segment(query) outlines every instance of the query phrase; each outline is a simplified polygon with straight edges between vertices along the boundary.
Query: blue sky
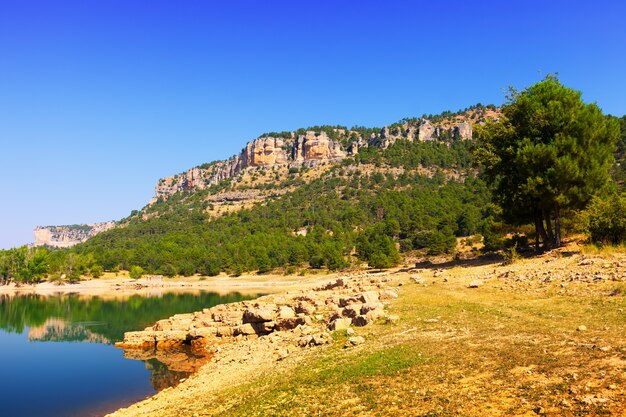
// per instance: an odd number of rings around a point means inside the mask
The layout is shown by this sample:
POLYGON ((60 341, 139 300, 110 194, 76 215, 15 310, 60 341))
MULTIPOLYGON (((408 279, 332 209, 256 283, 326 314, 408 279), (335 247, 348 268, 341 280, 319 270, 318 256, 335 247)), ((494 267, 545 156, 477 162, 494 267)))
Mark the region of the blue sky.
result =
POLYGON ((156 180, 202 163, 231 156, 260 133, 323 124, 382 126, 404 117, 464 108, 477 102, 501 104, 507 85, 523 88, 541 79, 546 73, 557 72, 565 84, 582 91, 584 100, 597 102, 606 113, 626 114, 626 7, 622 1, 464 1, 434 2, 406 1, 149 1, 55 1, 1 0, 0 5, 0 175, 2 179, 0 213, 0 249, 31 242, 33 225, 84 223, 118 219, 147 204, 156 180))

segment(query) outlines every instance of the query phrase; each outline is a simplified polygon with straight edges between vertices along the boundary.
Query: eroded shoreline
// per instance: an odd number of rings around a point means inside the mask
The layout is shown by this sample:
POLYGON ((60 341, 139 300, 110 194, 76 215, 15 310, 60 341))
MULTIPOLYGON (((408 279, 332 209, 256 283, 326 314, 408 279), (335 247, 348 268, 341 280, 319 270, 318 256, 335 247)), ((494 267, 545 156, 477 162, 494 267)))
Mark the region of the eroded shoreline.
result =
MULTIPOLYGON (((385 302, 398 296, 391 286, 390 273, 369 274, 361 273, 348 276, 323 276, 323 285, 318 282, 307 282, 304 289, 285 291, 264 296, 254 300, 222 305, 191 314, 181 314, 159 321, 153 326, 143 331, 128 332, 122 345, 129 352, 147 349, 167 349, 182 344, 190 344, 212 355, 211 359, 189 378, 173 389, 166 389, 146 400, 115 412, 111 416, 132 416, 163 415, 164 404, 178 403, 184 416, 184 403, 192 400, 193 395, 206 395, 225 386, 231 386, 247 380, 246 376, 257 375, 270 371, 284 362, 299 361, 316 349, 310 349, 332 343, 331 330, 345 330, 350 335, 352 326, 365 326, 379 319, 392 321, 398 318, 387 314, 383 307, 385 302)), ((359 344, 364 341, 361 337, 353 337, 348 340, 348 344, 359 344)))

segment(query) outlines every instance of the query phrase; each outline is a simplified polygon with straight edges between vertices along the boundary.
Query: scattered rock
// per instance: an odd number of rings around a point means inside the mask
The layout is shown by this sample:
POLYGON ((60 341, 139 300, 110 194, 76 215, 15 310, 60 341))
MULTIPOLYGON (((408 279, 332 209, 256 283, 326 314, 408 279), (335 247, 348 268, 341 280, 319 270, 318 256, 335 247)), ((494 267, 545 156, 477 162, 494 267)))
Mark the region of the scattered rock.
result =
POLYGON ((484 285, 484 281, 479 279, 478 280, 474 280, 469 283, 468 288, 477 288, 483 285, 484 285))
POLYGON ((399 322, 400 318, 398 315, 386 315, 385 318, 385 322, 389 324, 395 324, 399 322))
POLYGON ((352 323, 352 319, 348 318, 338 318, 334 320, 328 325, 329 330, 335 331, 337 330, 341 330, 348 329, 352 323))
POLYGON ((355 336, 349 338, 344 347, 347 348, 365 343, 365 341, 364 337, 360 336, 355 336))
POLYGON ((391 290, 385 290, 380 293, 380 300, 387 300, 394 299, 398 298, 398 294, 395 291, 391 290))
POLYGON ((587 331, 587 327, 584 325, 580 325, 575 329, 580 332, 587 331))
POLYGON ((286 319, 295 317, 296 313, 294 309, 288 306, 281 306, 279 309, 278 314, 278 318, 282 319, 286 319))

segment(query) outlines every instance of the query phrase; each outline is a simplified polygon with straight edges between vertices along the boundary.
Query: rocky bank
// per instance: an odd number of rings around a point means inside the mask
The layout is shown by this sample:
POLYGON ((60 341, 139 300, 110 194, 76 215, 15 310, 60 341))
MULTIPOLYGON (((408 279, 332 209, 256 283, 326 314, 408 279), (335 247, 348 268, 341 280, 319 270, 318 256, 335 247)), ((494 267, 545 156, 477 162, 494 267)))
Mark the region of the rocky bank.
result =
POLYGON ((173 391, 167 389, 152 398, 112 414, 114 416, 139 416, 158 415, 163 402, 179 401, 187 395, 191 400, 193 389, 202 384, 204 390, 221 387, 245 380, 245 376, 271 367, 274 363, 288 359, 302 351, 333 343, 332 331, 344 329, 350 337, 346 343, 346 348, 363 343, 365 339, 354 335, 353 327, 366 326, 376 320, 397 321, 398 317, 385 313, 385 303, 397 297, 397 293, 390 286, 390 277, 386 274, 363 274, 344 276, 312 290, 301 290, 261 297, 255 300, 222 305, 189 314, 181 314, 159 321, 153 326, 141 331, 125 333, 124 341, 116 345, 125 349, 125 355, 131 357, 141 357, 143 352, 149 355, 190 345, 195 353, 203 352, 211 358, 195 375, 183 382, 173 391))

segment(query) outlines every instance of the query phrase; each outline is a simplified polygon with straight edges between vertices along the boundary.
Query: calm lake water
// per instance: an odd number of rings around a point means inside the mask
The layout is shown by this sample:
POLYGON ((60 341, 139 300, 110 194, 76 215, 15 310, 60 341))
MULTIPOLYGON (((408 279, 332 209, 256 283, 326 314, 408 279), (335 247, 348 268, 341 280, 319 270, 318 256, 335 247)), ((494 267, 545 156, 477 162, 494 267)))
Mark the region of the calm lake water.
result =
POLYGON ((195 295, 171 293, 156 297, 132 296, 121 301, 74 295, 45 296, 29 295, 0 297, 0 416, 98 416, 145 398, 189 375, 187 356, 188 352, 174 352, 174 362, 162 357, 158 359, 147 353, 133 359, 125 358, 123 349, 114 348, 114 343, 123 339, 124 332, 143 329, 158 320, 179 313, 192 312, 216 305, 251 298, 235 293, 224 296, 206 292, 195 295))

